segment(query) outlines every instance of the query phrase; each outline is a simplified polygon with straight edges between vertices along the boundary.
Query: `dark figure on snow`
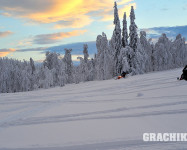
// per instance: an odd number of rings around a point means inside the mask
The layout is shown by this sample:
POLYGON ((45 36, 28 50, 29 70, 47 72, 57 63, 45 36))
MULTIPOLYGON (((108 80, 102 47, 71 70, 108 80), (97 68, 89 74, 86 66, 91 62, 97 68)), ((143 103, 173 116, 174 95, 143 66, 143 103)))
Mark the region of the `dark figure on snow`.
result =
POLYGON ((122 76, 118 76, 117 79, 125 78, 128 73, 129 72, 125 72, 123 71, 121 75, 122 76))
POLYGON ((121 75, 124 79, 125 77, 127 74, 128 73, 123 71, 121 75))
POLYGON ((187 80, 187 64, 183 70, 183 74, 181 76, 180 80, 187 80))

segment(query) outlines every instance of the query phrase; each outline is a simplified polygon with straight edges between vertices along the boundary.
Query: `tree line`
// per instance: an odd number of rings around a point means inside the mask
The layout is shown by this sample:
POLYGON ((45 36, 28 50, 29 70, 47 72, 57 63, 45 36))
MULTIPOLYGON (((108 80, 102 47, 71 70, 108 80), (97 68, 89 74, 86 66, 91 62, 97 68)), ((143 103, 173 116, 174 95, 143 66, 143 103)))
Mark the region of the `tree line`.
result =
POLYGON ((119 75, 123 72, 127 72, 132 75, 141 74, 154 71, 159 71, 171 69, 185 66, 187 63, 187 47, 185 43, 185 39, 179 33, 173 41, 167 38, 166 34, 162 34, 156 43, 153 43, 151 39, 147 40, 146 33, 145 31, 141 31, 139 36, 137 30, 138 28, 135 22, 135 17, 134 8, 131 6, 129 31, 127 25, 127 17, 125 12, 124 14, 122 24, 122 30, 121 27, 118 12, 117 4, 115 1, 114 6, 114 28, 113 35, 109 41, 105 33, 98 35, 96 40, 97 54, 94 55, 94 58, 89 59, 88 44, 83 45, 83 51, 84 57, 78 57, 80 64, 74 67, 71 54, 72 49, 65 49, 65 53, 64 57, 55 52, 46 52, 46 57, 41 65, 36 65, 31 57, 29 61, 22 61, 6 58, 0 58, 0 93, 8 93, 35 90, 41 88, 48 88, 58 86, 63 86, 66 84, 97 80, 107 80, 119 75))

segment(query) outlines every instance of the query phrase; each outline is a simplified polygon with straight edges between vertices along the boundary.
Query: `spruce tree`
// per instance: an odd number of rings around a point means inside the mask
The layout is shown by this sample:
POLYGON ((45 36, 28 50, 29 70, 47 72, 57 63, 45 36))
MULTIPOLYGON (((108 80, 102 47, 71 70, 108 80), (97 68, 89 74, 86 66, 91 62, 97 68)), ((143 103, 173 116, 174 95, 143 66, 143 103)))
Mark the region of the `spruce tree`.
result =
POLYGON ((83 47, 84 61, 86 64, 88 61, 88 56, 89 58, 88 49, 88 45, 86 44, 84 44, 83 47))
POLYGON ((115 28, 113 32, 113 35, 111 41, 112 48, 114 49, 114 59, 113 57, 115 65, 114 66, 115 70, 114 71, 114 75, 116 75, 120 73, 120 67, 119 69, 118 64, 119 62, 118 57, 120 53, 120 50, 122 46, 121 34, 121 30, 119 17, 118 13, 117 4, 115 1, 114 6, 114 22, 113 22, 115 26, 115 28))
POLYGON ((73 68, 72 56, 71 55, 72 49, 65 49, 65 54, 63 59, 65 66, 65 72, 67 75, 66 82, 69 83, 73 83, 74 81, 73 74, 73 70, 74 66, 73 68))
POLYGON ((32 75, 36 69, 35 70, 35 66, 34 62, 32 58, 30 58, 30 64, 32 71, 32 75))
POLYGON ((130 34, 129 33, 130 40, 130 44, 129 44, 131 48, 135 51, 137 47, 138 36, 137 31, 137 25, 135 23, 135 15, 133 6, 131 6, 130 21, 130 28, 129 26, 130 34))
POLYGON ((122 46, 125 48, 128 44, 128 37, 127 24, 126 16, 126 12, 125 11, 123 18, 123 24, 122 37, 122 46))

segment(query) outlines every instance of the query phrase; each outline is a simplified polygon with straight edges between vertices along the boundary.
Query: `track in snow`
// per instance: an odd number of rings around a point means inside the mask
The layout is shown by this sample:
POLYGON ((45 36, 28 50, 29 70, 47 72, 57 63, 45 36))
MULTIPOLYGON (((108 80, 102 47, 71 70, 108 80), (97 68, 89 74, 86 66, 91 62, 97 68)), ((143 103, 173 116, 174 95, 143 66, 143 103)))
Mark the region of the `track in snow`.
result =
POLYGON ((142 134, 145 132, 186 132, 187 120, 186 121, 187 109, 187 96, 186 92, 187 86, 187 81, 177 81, 176 77, 180 75, 182 69, 176 69, 167 71, 152 73, 130 77, 126 79, 116 80, 96 81, 77 84, 67 85, 61 88, 60 87, 49 89, 29 92, 5 94, 0 94, 0 150, 39 150, 57 150, 61 149, 68 150, 91 150, 95 149, 102 150, 124 150, 139 149, 146 150, 150 149, 177 150, 187 149, 187 144, 183 142, 170 142, 166 143, 158 142, 142 142, 142 134))

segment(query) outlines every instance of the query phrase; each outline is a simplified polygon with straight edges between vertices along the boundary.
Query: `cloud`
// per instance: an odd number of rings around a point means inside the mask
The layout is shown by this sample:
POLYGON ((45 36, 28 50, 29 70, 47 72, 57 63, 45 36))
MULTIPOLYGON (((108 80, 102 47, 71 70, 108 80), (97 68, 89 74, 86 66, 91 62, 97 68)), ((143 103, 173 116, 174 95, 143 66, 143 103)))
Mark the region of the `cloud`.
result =
POLYGON ((50 34, 46 34, 36 35, 33 40, 33 43, 36 44, 51 44, 56 43, 65 38, 68 38, 74 36, 78 36, 85 33, 86 32, 88 31, 86 30, 74 30, 70 32, 61 32, 50 34))
MULTIPOLYGON (((94 19, 92 18, 96 17, 100 17, 104 20, 109 20, 113 19, 113 10, 114 0, 59 0, 25 0, 17 0, 19 1, 11 0, 0 0, 0 8, 3 12, 1 14, 6 16, 13 17, 24 18, 35 22, 42 23, 57 23, 54 28, 66 28, 64 27, 80 28, 90 24, 94 19), (106 14, 108 11, 110 14, 108 17, 106 14), (97 16, 93 15, 97 13, 97 16)), ((128 11, 129 13, 129 6, 134 5, 136 4, 131 2, 135 0, 118 0, 118 6, 122 8, 120 12, 121 15, 123 10, 124 11, 128 11)))
POLYGON ((33 48, 23 49, 19 49, 15 52, 37 52, 44 51, 48 49, 48 47, 36 47, 38 48, 33 48))
POLYGON ((10 31, 3 31, 5 32, 0 32, 0 39, 2 37, 6 37, 14 33, 10 31))
POLYGON ((31 47, 32 45, 32 39, 27 38, 22 40, 18 42, 17 43, 17 48, 23 47, 21 48, 25 47, 29 47, 27 46, 31 47))
POLYGON ((10 53, 16 51, 15 49, 11 48, 7 49, 0 49, 0 57, 4 57, 8 55, 10 53))
POLYGON ((155 39, 157 39, 163 34, 161 33, 165 33, 166 34, 168 38, 173 39, 175 39, 178 34, 180 34, 187 39, 187 26, 177 26, 173 27, 158 27, 146 29, 140 29, 147 32, 148 37, 155 39))
POLYGON ((82 42, 67 44, 65 44, 57 46, 50 47, 46 50, 50 51, 55 52, 62 54, 64 54, 64 50, 65 48, 72 49, 72 54, 74 55, 78 55, 83 54, 83 45, 86 44, 88 45, 88 49, 89 55, 93 55, 97 52, 96 43, 95 41, 88 41, 86 42, 82 42))
POLYGON ((57 22, 57 23, 54 27, 55 29, 59 29, 69 27, 67 26, 74 28, 80 28, 90 24, 90 23, 94 20, 89 17, 90 16, 83 15, 81 16, 80 16, 76 18, 77 17, 73 18, 68 18, 65 20, 64 20, 57 22))
POLYGON ((6 12, 4 13, 0 13, 0 15, 8 17, 11 17, 12 15, 6 12))

